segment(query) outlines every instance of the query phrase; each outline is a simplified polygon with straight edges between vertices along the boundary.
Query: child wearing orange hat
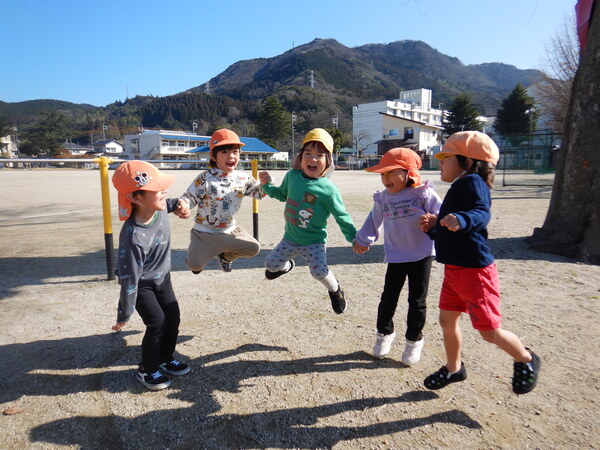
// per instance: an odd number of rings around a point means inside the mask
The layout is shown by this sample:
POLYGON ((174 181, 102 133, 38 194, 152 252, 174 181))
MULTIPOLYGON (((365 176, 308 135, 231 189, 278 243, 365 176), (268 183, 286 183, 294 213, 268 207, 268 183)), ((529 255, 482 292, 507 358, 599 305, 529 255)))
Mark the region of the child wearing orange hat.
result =
POLYGON ((440 315, 439 320, 443 333, 447 362, 439 370, 425 378, 424 385, 429 389, 440 389, 451 383, 466 380, 467 373, 461 357, 462 337, 459 326, 459 320, 462 313, 468 313, 473 326, 487 342, 493 343, 514 358, 512 385, 513 393, 524 394, 533 390, 536 385, 541 364, 540 358, 532 351, 524 346, 515 334, 502 328, 502 317, 500 311, 499 283, 496 264, 487 243, 487 226, 490 220, 491 197, 490 192, 499 155, 498 147, 490 137, 478 131, 465 131, 453 134, 447 139, 442 150, 434 156, 440 160, 441 180, 452 184, 445 197, 438 215, 426 214, 422 216, 422 230, 430 233, 435 240, 436 260, 444 265, 444 279, 439 301, 440 315))
POLYGON ((197 207, 195 222, 191 231, 190 241, 185 262, 193 273, 200 273, 211 260, 216 257, 222 269, 226 272, 232 271, 232 263, 239 257, 254 257, 261 251, 258 241, 237 224, 234 216, 240 208, 243 198, 247 196, 256 199, 261 199, 266 195, 253 177, 236 169, 239 162, 241 149, 244 145, 236 133, 231 130, 223 128, 213 132, 209 144, 211 168, 199 174, 180 198, 188 202, 190 208, 197 207))
POLYGON ((381 227, 383 224, 385 257, 384 261, 387 265, 384 288, 378 308, 376 338, 373 353, 376 358, 382 358, 389 354, 395 335, 393 319, 401 291, 408 277, 408 309, 405 347, 401 359, 404 364, 409 366, 419 362, 424 342, 422 331, 426 318, 426 299, 434 250, 432 240, 420 229, 420 217, 426 213, 437 214, 441 203, 440 196, 434 191, 432 182, 421 183, 419 171, 422 164, 420 156, 410 148, 395 148, 385 152, 378 165, 365 169, 369 172, 379 173, 385 190, 374 192, 374 205, 363 225, 356 235, 352 249, 357 253, 362 254, 379 239, 381 227))
POLYGON ((293 162, 292 170, 288 171, 279 187, 273 185, 269 173, 264 171, 259 174, 261 184, 264 191, 271 197, 286 203, 284 214, 285 222, 285 231, 282 241, 270 252, 265 261, 266 268, 265 275, 268 280, 272 280, 290 271, 295 265, 293 257, 302 256, 308 264, 312 276, 327 288, 334 313, 341 314, 346 310, 347 306, 343 290, 332 271, 328 268, 326 250, 327 230, 327 218, 332 214, 348 242, 352 242, 356 232, 353 222, 344 205, 340 192, 327 176, 333 168, 332 154, 334 142, 330 134, 325 129, 315 128, 307 133, 304 139, 302 148, 293 162))
POLYGON ((150 390, 160 390, 168 387, 172 382, 168 375, 180 376, 188 373, 191 368, 173 357, 179 332, 180 311, 172 286, 170 276, 171 263, 170 254, 170 231, 167 213, 172 212, 183 218, 189 217, 189 209, 178 199, 166 199, 166 192, 176 177, 162 173, 153 165, 143 161, 136 160, 124 162, 114 172, 112 181, 118 192, 119 217, 124 223, 120 232, 117 265, 117 273, 121 289, 117 318, 117 323, 111 328, 118 332, 127 324, 135 308, 143 320, 146 330, 142 343, 142 361, 138 368, 137 379, 150 390))

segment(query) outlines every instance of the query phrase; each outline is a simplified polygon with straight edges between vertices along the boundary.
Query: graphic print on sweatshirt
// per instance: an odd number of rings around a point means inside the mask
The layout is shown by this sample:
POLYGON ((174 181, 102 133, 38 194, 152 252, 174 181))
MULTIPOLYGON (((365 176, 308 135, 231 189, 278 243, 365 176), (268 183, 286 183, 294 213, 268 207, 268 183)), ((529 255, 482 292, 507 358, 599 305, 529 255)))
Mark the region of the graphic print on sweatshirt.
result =
POLYGON ((388 201, 383 204, 383 214, 385 218, 391 220, 402 219, 413 216, 423 214, 423 208, 417 197, 409 199, 394 201, 388 201))
POLYGON ((313 207, 316 203, 318 196, 315 195, 309 192, 305 192, 303 196, 302 202, 299 202, 290 198, 287 198, 285 210, 285 220, 290 223, 301 228, 307 229, 311 219, 314 215, 314 211, 313 207), (305 203, 312 206, 304 205, 305 203))

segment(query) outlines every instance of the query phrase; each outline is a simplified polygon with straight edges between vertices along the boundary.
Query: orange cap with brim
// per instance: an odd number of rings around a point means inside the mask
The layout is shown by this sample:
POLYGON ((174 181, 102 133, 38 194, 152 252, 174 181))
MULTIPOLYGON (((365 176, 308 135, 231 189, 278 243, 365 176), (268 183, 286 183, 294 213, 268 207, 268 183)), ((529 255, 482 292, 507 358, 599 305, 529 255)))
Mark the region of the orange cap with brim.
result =
POLYGON ((419 170, 422 166, 422 159, 416 152, 408 148, 393 148, 386 152, 382 157, 380 161, 377 165, 367 168, 366 171, 377 173, 383 173, 398 169, 408 170, 408 178, 412 180, 415 186, 421 185, 421 180, 419 170))
POLYGON ((138 160, 123 162, 115 171, 113 175, 112 180, 114 186, 118 192, 118 205, 119 219, 123 221, 127 220, 131 214, 132 209, 132 205, 126 194, 141 190, 153 191, 158 192, 167 189, 174 181, 176 177, 162 173, 153 164, 138 160))
POLYGON ((442 160, 448 155, 461 155, 469 158, 487 162, 496 165, 499 159, 499 150, 496 144, 487 134, 476 131, 463 131, 452 134, 445 142, 441 151, 433 156, 437 159, 442 160))
POLYGON ((211 151, 216 147, 220 146, 237 144, 241 147, 246 144, 242 143, 238 135, 234 131, 224 128, 217 130, 212 134, 209 144, 209 148, 211 151))
POLYGON ((307 143, 312 141, 321 142, 330 154, 333 152, 334 145, 334 141, 331 135, 325 130, 321 128, 315 128, 308 132, 305 136, 303 143, 303 147, 307 143))

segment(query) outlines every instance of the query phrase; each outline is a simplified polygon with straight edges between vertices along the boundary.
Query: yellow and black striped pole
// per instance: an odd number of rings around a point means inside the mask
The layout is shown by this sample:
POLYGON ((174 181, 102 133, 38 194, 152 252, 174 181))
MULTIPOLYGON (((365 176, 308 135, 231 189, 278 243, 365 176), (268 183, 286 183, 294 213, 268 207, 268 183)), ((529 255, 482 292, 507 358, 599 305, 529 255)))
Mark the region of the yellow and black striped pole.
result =
POLYGON ((113 243, 112 224, 110 201, 109 183, 108 176, 108 165, 114 161, 107 157, 103 156, 93 160, 99 165, 101 184, 102 203, 104 230, 105 246, 107 270, 107 280, 113 280, 116 278, 115 273, 114 247, 113 243))
MULTIPOLYGON (((252 199, 253 207, 253 236, 257 241, 259 238, 259 232, 258 209, 258 199, 252 199)), ((252 172, 252 176, 258 181, 258 159, 252 159, 251 162, 252 172)))

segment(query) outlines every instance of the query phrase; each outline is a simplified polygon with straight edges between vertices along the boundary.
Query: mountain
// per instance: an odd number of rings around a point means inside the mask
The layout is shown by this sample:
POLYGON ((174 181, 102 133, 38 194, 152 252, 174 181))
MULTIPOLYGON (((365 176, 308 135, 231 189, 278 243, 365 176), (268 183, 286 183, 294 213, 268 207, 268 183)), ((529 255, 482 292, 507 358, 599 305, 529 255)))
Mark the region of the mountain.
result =
POLYGON ((196 122, 200 133, 209 134, 218 127, 229 126, 251 136, 260 101, 274 93, 289 112, 295 112, 299 118, 295 125, 299 133, 314 126, 325 126, 333 115, 339 116, 340 129, 350 131, 352 105, 397 98, 400 91, 422 88, 432 89, 433 95, 432 106, 449 105, 453 98, 460 93, 470 93, 474 103, 484 115, 494 115, 505 97, 510 93, 517 83, 528 86, 535 82, 541 73, 535 70, 522 70, 510 65, 499 63, 464 65, 457 58, 442 54, 422 41, 403 40, 386 44, 371 44, 350 48, 332 39, 317 39, 274 57, 238 61, 208 82, 209 94, 206 83, 175 95, 163 97, 139 96, 102 107, 51 100, 37 100, 15 103, 0 102, 0 114, 6 117, 9 124, 27 128, 39 121, 46 111, 63 111, 70 119, 72 128, 79 131, 85 139, 103 129, 104 122, 110 124, 111 137, 118 138, 121 134, 137 130, 137 126, 191 129, 192 122, 196 122))
MULTIPOLYGON (((465 92, 471 94, 475 103, 485 115, 494 115, 502 99, 508 95, 519 81, 525 87, 536 81, 541 73, 535 70, 522 70, 510 65, 499 63, 490 63, 475 65, 464 65, 456 58, 442 54, 422 41, 405 40, 386 44, 368 44, 351 49, 332 39, 316 39, 309 43, 292 49, 276 57, 239 61, 209 81, 210 92, 239 99, 261 99, 275 91, 286 100, 289 106, 295 106, 294 95, 287 95, 292 87, 310 87, 310 76, 314 77, 314 88, 322 95, 321 107, 337 105, 349 111, 354 104, 397 98, 399 91, 425 88, 433 90, 434 106, 448 105, 455 96, 465 92)), ((192 92, 205 92, 206 84, 188 90, 192 92)), ((301 95, 297 92, 298 102, 298 110, 303 106, 301 95)))
POLYGON ((0 101, 0 115, 10 118, 10 124, 26 125, 35 122, 36 118, 43 112, 60 111, 72 116, 98 111, 98 107, 87 104, 77 104, 59 100, 43 99, 45 100, 32 100, 20 102, 15 102, 11 103, 0 101))

